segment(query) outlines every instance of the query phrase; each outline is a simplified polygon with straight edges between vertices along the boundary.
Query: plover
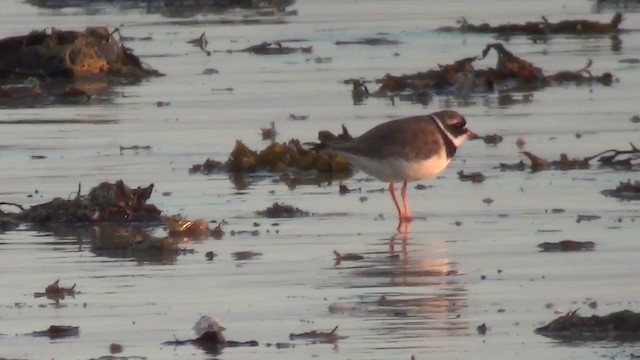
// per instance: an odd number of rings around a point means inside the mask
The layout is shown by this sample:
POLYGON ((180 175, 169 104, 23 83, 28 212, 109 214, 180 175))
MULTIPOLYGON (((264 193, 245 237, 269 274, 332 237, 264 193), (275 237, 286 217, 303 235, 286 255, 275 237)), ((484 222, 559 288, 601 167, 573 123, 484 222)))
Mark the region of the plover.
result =
POLYGON ((408 182, 434 177, 447 167, 459 146, 467 140, 477 137, 467 126, 465 118, 458 112, 450 110, 442 110, 428 115, 408 117, 392 120, 376 126, 358 137, 347 140, 338 140, 315 144, 314 149, 327 153, 343 155, 351 164, 377 179, 389 183, 388 188, 397 210, 400 223, 411 221, 412 217, 410 212, 406 194, 408 182), (401 193, 403 203, 402 208, 396 198, 394 182, 403 182, 401 193))

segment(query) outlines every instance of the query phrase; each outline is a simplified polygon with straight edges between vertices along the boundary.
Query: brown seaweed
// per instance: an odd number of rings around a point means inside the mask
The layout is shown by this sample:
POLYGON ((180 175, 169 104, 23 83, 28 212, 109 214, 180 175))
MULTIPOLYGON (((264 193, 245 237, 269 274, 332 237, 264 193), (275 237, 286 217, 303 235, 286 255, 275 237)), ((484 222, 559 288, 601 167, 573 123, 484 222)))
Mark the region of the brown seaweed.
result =
POLYGON ((268 218, 285 218, 306 217, 311 216, 311 213, 300 209, 291 205, 276 202, 271 206, 264 210, 258 211, 257 210, 256 215, 268 218))
POLYGON ((557 318, 546 325, 535 329, 535 333, 551 338, 564 341, 636 341, 640 340, 640 314, 629 310, 624 310, 601 316, 597 315, 586 317, 577 314, 578 310, 575 310, 557 318))
MULTIPOLYGON (((546 75, 541 68, 517 56, 510 51, 501 43, 489 43, 483 50, 480 56, 467 57, 444 65, 438 64, 438 68, 412 74, 398 75, 387 74, 375 82, 380 83, 380 87, 371 93, 364 85, 367 80, 355 79, 344 80, 346 84, 351 84, 354 104, 359 105, 368 97, 379 98, 388 98, 425 104, 430 100, 432 94, 455 94, 463 97, 473 93, 493 92, 498 85, 504 92, 512 89, 529 90, 536 90, 549 86, 566 82, 579 83, 599 83, 610 86, 614 81, 612 73, 604 73, 600 75, 594 75, 588 69, 591 65, 591 60, 587 61, 587 66, 575 71, 563 71, 550 75, 546 75), (484 59, 492 50, 498 57, 495 67, 481 68, 475 68, 473 64, 476 60, 484 59)), ((531 102, 532 95, 523 96, 522 102, 531 102)))
POLYGON ((76 284, 69 288, 65 288, 58 285, 60 280, 56 280, 55 282, 51 284, 46 287, 44 292, 38 292, 34 293, 34 298, 45 297, 50 300, 54 300, 57 304, 61 300, 63 300, 67 296, 71 296, 71 297, 75 296, 76 292, 75 288, 76 284))
MULTIPOLYGON (((261 172, 286 173, 291 170, 308 171, 314 171, 318 173, 338 174, 350 175, 352 171, 351 165, 342 156, 327 156, 319 154, 315 151, 303 148, 298 139, 293 139, 285 143, 273 142, 261 151, 256 151, 249 148, 241 141, 237 140, 234 148, 225 163, 210 159, 201 164, 194 164, 188 172, 193 173, 199 173, 206 174, 227 172, 234 175, 261 172)), ((348 136, 348 133, 344 134, 341 136, 348 136)))
POLYGON ((305 340, 314 343, 336 343, 338 340, 346 338, 338 335, 337 332, 338 326, 335 326, 330 332, 326 332, 314 330, 312 331, 300 333, 292 333, 288 336, 290 340, 305 340))
POLYGON ((313 46, 301 47, 296 47, 284 46, 280 40, 275 42, 264 42, 257 44, 252 45, 242 49, 235 50, 231 49, 223 50, 215 50, 212 52, 223 53, 249 53, 259 55, 284 55, 296 53, 313 53, 313 46))
POLYGON ((28 335, 36 337, 48 337, 51 339, 58 339, 66 337, 79 337, 79 326, 55 325, 51 325, 47 329, 40 331, 35 331, 31 333, 27 334, 28 335))
POLYGON ((447 26, 437 29, 438 31, 447 32, 457 31, 465 33, 487 33, 491 34, 511 36, 515 35, 544 36, 555 34, 597 35, 614 33, 619 31, 619 26, 623 19, 622 13, 617 11, 609 22, 601 22, 583 19, 575 20, 563 20, 556 23, 549 22, 546 17, 542 17, 541 21, 530 21, 523 23, 513 23, 501 24, 493 26, 486 23, 476 25, 468 22, 463 16, 458 22, 459 26, 455 27, 447 26))
POLYGON ((203 350, 209 353, 215 354, 219 354, 224 347, 255 347, 260 344, 255 340, 245 341, 238 341, 226 340, 214 331, 207 331, 194 339, 180 340, 176 339, 172 341, 163 342, 162 345, 182 346, 183 345, 194 345, 203 350))
POLYGON ((80 183, 73 199, 56 198, 49 202, 32 206, 20 212, 10 215, 17 221, 40 224, 55 223, 89 223, 112 222, 157 223, 161 222, 161 212, 155 205, 146 203, 153 190, 153 184, 143 188, 139 187, 134 189, 130 188, 120 180, 114 183, 104 182, 95 187, 86 195, 81 195, 81 188, 80 183))
POLYGON ((103 75, 133 77, 146 77, 161 74, 143 63, 134 55, 132 49, 126 47, 113 37, 113 33, 105 27, 87 27, 83 32, 51 28, 47 30, 34 31, 28 34, 0 39, 0 78, 17 77, 26 78, 30 76, 53 78, 74 78, 103 75))
POLYGON ((640 181, 631 182, 631 179, 626 182, 620 182, 618 186, 614 189, 606 189, 601 191, 602 194, 608 197, 612 197, 623 200, 640 200, 640 181))
POLYGON ((356 261, 363 260, 364 256, 358 254, 352 253, 340 253, 336 250, 332 250, 335 257, 334 260, 335 261, 334 265, 339 265, 344 261, 356 261))
POLYGON ((367 37, 355 40, 343 41, 336 41, 334 45, 367 45, 371 46, 392 45, 397 45, 402 43, 401 41, 380 37, 367 37))
POLYGON ((595 249, 595 243, 591 241, 581 241, 567 240, 563 240, 558 242, 544 242, 537 245, 541 252, 557 252, 580 251, 591 251, 595 249))
MULTIPOLYGON (((640 154, 640 150, 632 143, 630 143, 631 150, 623 150, 613 149, 602 151, 594 155, 581 158, 570 158, 566 153, 561 153, 558 160, 548 160, 538 156, 528 151, 521 152, 530 162, 529 167, 531 171, 554 170, 564 170, 587 169, 591 168, 591 162, 596 159, 599 167, 617 170, 630 170, 637 166, 640 154)), ((523 171, 527 166, 521 161, 515 164, 508 164, 500 163, 498 167, 502 170, 512 170, 523 171)))
POLYGON ((465 174, 463 170, 460 170, 457 174, 459 179, 464 182, 481 183, 486 179, 486 176, 480 172, 476 172, 466 173, 465 174))

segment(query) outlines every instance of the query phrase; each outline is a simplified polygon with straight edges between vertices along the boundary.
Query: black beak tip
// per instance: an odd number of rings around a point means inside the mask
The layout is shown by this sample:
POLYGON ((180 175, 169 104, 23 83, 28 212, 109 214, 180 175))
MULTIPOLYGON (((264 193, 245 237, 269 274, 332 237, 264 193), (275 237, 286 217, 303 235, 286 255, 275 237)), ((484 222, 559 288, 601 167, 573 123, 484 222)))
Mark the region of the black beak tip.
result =
POLYGON ((466 133, 468 140, 474 140, 481 139, 482 137, 475 133, 470 130, 467 130, 467 133, 466 133))

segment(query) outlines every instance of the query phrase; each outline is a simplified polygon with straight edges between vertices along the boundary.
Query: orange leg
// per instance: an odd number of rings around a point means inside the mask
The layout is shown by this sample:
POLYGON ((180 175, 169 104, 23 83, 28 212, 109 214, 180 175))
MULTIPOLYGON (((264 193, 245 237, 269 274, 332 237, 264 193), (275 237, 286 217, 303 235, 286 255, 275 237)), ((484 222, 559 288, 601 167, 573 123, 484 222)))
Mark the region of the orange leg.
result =
POLYGON ((402 217, 404 221, 411 221, 412 219, 411 213, 409 209, 408 199, 407 198, 406 193, 408 182, 405 180, 402 187, 401 191, 401 195, 403 202, 403 204, 404 212, 402 217))
POLYGON ((403 213, 397 200, 397 196, 396 198, 394 183, 392 182, 390 182, 389 187, 390 188, 388 188, 395 205, 398 212, 398 215, 401 220, 403 217, 403 213))

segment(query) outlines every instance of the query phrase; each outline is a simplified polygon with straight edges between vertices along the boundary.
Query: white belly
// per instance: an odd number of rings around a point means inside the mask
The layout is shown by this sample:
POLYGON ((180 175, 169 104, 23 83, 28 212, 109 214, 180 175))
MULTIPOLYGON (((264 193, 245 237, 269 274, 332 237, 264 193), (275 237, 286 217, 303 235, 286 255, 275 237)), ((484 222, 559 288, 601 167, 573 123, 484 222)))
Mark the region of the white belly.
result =
POLYGON ((382 181, 386 182, 415 181, 436 176, 446 168, 450 161, 444 152, 427 160, 416 160, 409 162, 399 158, 394 157, 382 159, 375 159, 342 153, 353 165, 368 174, 382 181))

